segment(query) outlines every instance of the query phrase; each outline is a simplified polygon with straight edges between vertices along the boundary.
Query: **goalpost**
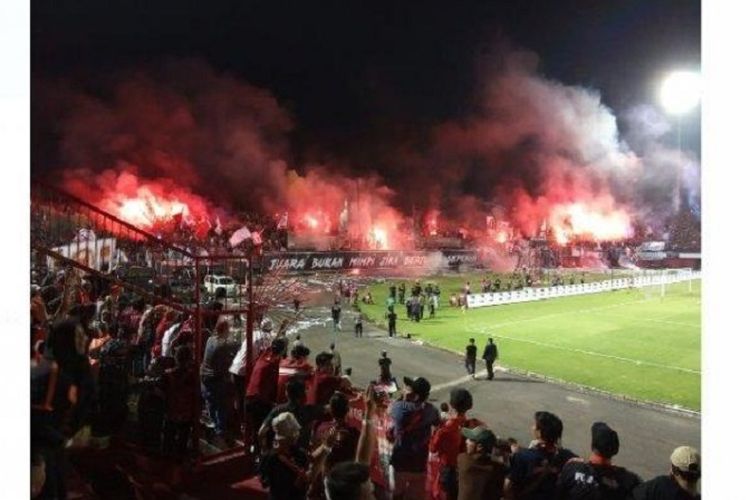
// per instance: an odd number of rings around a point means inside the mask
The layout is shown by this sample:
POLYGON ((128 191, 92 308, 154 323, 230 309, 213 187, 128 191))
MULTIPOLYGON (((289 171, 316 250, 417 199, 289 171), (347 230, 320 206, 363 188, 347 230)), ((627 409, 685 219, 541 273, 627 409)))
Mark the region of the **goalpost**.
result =
POLYGON ((693 280, 701 278, 698 273, 689 268, 672 268, 670 269, 644 269, 633 272, 632 277, 635 286, 640 288, 646 298, 652 298, 657 296, 661 298, 665 298, 671 288, 678 283, 687 283, 687 289, 688 293, 693 293, 693 280), (636 282, 640 282, 640 285, 635 285, 636 282))

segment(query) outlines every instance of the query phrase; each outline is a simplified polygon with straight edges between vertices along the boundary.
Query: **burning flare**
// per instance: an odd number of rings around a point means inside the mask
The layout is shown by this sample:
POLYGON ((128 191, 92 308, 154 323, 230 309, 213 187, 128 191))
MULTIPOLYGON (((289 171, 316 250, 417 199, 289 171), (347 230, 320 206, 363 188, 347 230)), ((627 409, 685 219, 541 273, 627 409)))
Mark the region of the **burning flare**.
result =
POLYGON ((629 214, 622 209, 606 210, 580 202, 557 205, 552 208, 550 215, 550 227, 557 242, 563 245, 567 243, 574 237, 585 239, 592 239, 596 241, 610 241, 624 239, 632 233, 629 214))

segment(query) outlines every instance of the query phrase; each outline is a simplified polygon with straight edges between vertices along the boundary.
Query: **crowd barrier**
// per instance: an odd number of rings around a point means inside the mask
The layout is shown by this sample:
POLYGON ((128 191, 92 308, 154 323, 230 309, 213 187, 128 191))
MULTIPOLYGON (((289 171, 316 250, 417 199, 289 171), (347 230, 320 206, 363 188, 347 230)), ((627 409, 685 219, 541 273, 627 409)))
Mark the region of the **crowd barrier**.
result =
POLYGON ((538 288, 531 287, 513 291, 472 294, 467 296, 467 308, 473 308, 536 301, 551 298, 590 294, 630 288, 638 288, 662 285, 697 279, 701 277, 700 271, 691 271, 687 270, 672 274, 661 273, 626 277, 589 283, 538 288))

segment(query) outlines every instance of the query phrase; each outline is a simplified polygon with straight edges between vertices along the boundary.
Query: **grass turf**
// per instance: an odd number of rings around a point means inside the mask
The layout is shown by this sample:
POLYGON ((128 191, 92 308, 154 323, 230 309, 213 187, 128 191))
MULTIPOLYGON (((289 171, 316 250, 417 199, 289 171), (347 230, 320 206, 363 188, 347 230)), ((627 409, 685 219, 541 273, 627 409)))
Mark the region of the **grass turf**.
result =
MULTIPOLYGON (((404 306, 397 305, 398 322, 397 331, 438 346, 462 353, 469 338, 474 336, 481 351, 488 337, 492 335, 499 348, 501 365, 529 371, 616 394, 653 402, 676 405, 700 411, 700 369, 701 351, 700 280, 694 281, 690 292, 688 282, 667 285, 666 296, 662 299, 659 287, 627 290, 468 310, 448 307, 450 293, 457 293, 468 276, 425 278, 422 282, 438 282, 441 288, 441 305, 434 319, 425 319, 419 323, 408 321, 404 306)), ((388 291, 387 283, 371 286, 375 305, 361 305, 362 311, 374 322, 384 325, 385 301, 388 291)), ((477 284, 476 274, 467 278, 477 284)), ((587 283, 595 278, 587 276, 587 283)))

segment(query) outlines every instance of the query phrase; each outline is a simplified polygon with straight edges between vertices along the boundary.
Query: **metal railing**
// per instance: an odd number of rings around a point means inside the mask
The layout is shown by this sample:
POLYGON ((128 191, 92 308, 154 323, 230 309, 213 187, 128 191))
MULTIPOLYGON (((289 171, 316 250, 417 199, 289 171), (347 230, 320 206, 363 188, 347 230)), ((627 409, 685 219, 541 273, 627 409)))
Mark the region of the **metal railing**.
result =
MULTIPOLYGON (((32 181, 31 198, 31 226, 32 274, 61 269, 74 269, 82 275, 98 278, 106 283, 119 285, 132 294, 142 298, 154 305, 161 304, 190 315, 194 327, 193 345, 197 366, 201 364, 207 332, 204 328, 205 323, 215 325, 217 316, 234 316, 244 319, 244 337, 248 344, 247 369, 250 374, 254 355, 252 338, 254 311, 259 305, 253 298, 252 254, 238 255, 225 253, 211 254, 199 248, 198 241, 192 248, 189 242, 181 244, 154 235, 62 190, 40 181, 32 181)), ((194 416, 193 449, 198 450, 200 437, 200 411, 194 416)), ((196 369, 196 386, 200 383, 196 369)))

